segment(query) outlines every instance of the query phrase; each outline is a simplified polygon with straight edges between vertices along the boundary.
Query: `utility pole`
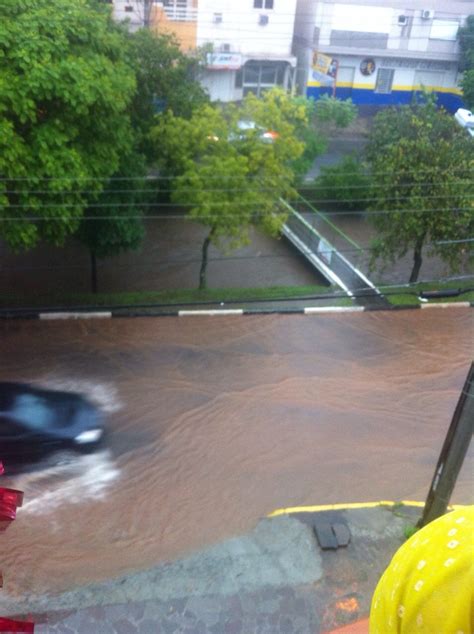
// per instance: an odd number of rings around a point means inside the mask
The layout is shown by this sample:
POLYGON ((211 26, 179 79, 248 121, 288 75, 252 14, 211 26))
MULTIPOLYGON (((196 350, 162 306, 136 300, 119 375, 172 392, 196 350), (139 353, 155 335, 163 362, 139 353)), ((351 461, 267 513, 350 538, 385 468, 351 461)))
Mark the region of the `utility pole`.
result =
POLYGON ((425 505, 423 515, 418 524, 419 528, 424 526, 438 517, 446 513, 448 505, 472 437, 474 429, 474 363, 472 363, 465 383, 456 407, 436 468, 425 505))
POLYGON ((143 0, 144 16, 144 28, 149 28, 151 23, 151 14, 152 10, 153 0, 143 0))

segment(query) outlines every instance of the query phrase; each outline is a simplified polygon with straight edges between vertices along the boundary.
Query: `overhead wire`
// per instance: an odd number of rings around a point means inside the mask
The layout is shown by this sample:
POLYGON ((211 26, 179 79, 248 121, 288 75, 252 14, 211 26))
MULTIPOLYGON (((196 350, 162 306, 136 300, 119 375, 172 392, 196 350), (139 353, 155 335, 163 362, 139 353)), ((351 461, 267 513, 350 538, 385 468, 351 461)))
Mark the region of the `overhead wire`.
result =
MULTIPOLYGON (((137 214, 127 215, 98 215, 94 216, 82 215, 62 217, 56 216, 0 216, 0 222, 23 222, 46 221, 69 222, 73 220, 89 220, 93 221, 104 220, 114 220, 137 219, 137 214)), ((452 208, 426 209, 420 209, 414 208, 408 209, 374 210, 361 209, 357 210, 345 211, 324 212, 324 216, 370 215, 390 215, 411 213, 412 214, 451 212, 473 211, 474 207, 454 207, 452 208)), ((142 219, 155 220, 178 220, 191 221, 213 219, 217 217, 235 217, 234 213, 199 214, 195 217, 188 214, 157 214, 144 215, 142 219)), ((269 215, 263 212, 253 212, 252 217, 256 218, 269 215)), ((243 203, 219 203, 220 207, 233 204, 243 206, 243 203)), ((96 205, 96 207, 107 207, 116 208, 122 205, 96 205)), ((135 205, 136 210, 144 205, 135 205)), ((188 207, 192 208, 196 205, 189 204, 188 207)), ((124 207, 129 207, 131 206, 128 202, 124 207)))
MULTIPOLYGON (((80 175, 55 177, 51 176, 19 176, 15 177, 4 176, 0 176, 0 182, 10 181, 13 182, 36 181, 41 182, 92 182, 143 181, 148 182, 166 180, 164 181, 176 180, 186 174, 180 173, 176 174, 136 176, 131 177, 125 176, 104 176, 100 177, 92 176, 84 176, 80 175)), ((372 176, 399 176, 401 175, 406 176, 424 174, 432 174, 433 169, 421 169, 419 170, 400 170, 396 171, 392 170, 368 172, 367 175, 372 176)), ((458 169, 450 170, 449 174, 469 174, 474 173, 474 168, 468 167, 459 167, 458 169)), ((232 179, 226 174, 218 174, 207 177, 207 180, 213 180, 232 179)), ((258 175, 250 175, 245 179, 251 181, 260 179, 258 175)), ((360 175, 360 171, 344 172, 345 175, 360 175)))
MULTIPOLYGON (((378 197, 346 198, 331 198, 317 197, 316 200, 309 201, 303 200, 300 202, 310 202, 319 204, 334 203, 354 203, 359 202, 363 203, 374 202, 383 198, 384 202, 410 200, 413 198, 419 197, 423 199, 451 199, 456 197, 455 193, 447 194, 439 194, 427 195, 423 193, 419 195, 414 194, 410 195, 389 197, 383 196, 378 197)), ((240 188, 232 189, 218 188, 190 189, 182 188, 179 192, 191 192, 198 191, 199 193, 218 192, 228 193, 235 192, 257 193, 270 191, 274 191, 274 188, 245 189, 240 188)), ((15 190, 14 194, 28 194, 33 196, 46 194, 56 196, 84 195, 97 194, 93 191, 54 191, 50 192, 46 191, 25 190, 24 192, 15 190)), ((312 187, 300 187, 298 191, 310 191, 313 195, 317 195, 318 188, 325 190, 335 190, 359 188, 367 188, 366 185, 327 186, 323 185, 316 185, 312 187)), ((157 193, 161 194, 168 193, 173 193, 174 190, 170 189, 153 192, 149 190, 131 190, 101 190, 100 195, 109 193, 114 195, 128 193, 132 194, 143 193, 157 193)), ((464 199, 469 199, 474 198, 474 194, 470 194, 458 193, 464 199)), ((165 205, 181 206, 179 203, 150 203, 148 204, 165 205)), ((79 205, 89 206, 89 204, 79 200, 74 206, 79 205)), ((25 202, 22 206, 27 207, 36 208, 36 204, 26 204, 25 202)), ((289 203, 297 204, 299 199, 288 199, 289 203)), ((41 203, 43 207, 49 207, 50 203, 46 202, 36 201, 41 203)), ((4 208, 14 207, 18 208, 18 206, 7 204, 4 208)), ((474 183, 465 183, 472 189, 474 183)), ((132 199, 129 203, 123 203, 132 205, 136 202, 132 199)), ((406 185, 406 187, 413 187, 413 185, 406 185)), ((403 185, 397 185, 397 187, 403 187, 403 185)), ((62 202, 57 205, 63 206, 62 202)))

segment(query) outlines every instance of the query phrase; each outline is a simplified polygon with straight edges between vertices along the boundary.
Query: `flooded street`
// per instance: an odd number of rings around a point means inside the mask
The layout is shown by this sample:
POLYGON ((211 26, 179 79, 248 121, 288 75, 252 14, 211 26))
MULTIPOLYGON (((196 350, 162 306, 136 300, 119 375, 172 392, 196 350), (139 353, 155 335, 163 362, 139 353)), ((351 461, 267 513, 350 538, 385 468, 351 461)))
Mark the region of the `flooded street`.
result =
MULTIPOLYGON (((259 518, 280 506, 380 500, 425 499, 433 470, 470 364, 473 328, 472 308, 317 316, 287 316, 207 317, 50 322, 18 321, 0 324, 1 380, 19 380, 82 391, 105 410, 108 420, 107 446, 101 452, 41 470, 4 478, 2 483, 25 490, 25 504, 16 521, 2 536, 2 565, 10 596, 59 591, 165 562, 253 527, 259 518)), ((472 450, 455 491, 455 501, 464 503, 473 501, 472 450)))

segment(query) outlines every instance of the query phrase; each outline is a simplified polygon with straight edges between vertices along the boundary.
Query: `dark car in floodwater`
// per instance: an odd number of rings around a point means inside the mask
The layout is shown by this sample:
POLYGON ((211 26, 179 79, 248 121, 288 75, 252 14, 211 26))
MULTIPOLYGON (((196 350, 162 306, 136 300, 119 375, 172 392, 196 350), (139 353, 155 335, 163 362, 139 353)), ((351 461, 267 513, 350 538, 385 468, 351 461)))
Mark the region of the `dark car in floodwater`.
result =
POLYGON ((13 382, 0 382, 0 459, 7 464, 11 462, 26 462, 35 461, 45 456, 61 450, 82 452, 91 450, 99 444, 104 432, 103 417, 100 411, 81 394, 40 388, 32 385, 13 382))

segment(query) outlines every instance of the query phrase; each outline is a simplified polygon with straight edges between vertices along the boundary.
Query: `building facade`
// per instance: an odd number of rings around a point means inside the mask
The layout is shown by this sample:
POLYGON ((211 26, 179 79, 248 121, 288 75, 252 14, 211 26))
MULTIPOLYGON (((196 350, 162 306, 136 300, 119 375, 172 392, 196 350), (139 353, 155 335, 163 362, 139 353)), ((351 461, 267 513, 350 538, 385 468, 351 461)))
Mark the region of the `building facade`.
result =
MULTIPOLYGON (((212 100, 225 102, 241 100, 249 91, 259 95, 265 90, 274 86, 281 86, 289 90, 294 89, 296 58, 292 53, 292 48, 297 0, 156 0, 151 3, 149 24, 156 33, 171 33, 176 36, 183 51, 188 52, 204 46, 208 52, 201 79, 202 84, 208 91, 212 100)), ((117 19, 129 19, 131 28, 143 26, 146 8, 144 0, 114 0, 114 13, 117 19)))
POLYGON ((346 0, 339 2, 332 0, 298 0, 295 24, 294 51, 298 59, 298 83, 300 92, 316 99, 326 93, 342 98, 350 98, 360 106, 374 107, 410 103, 414 94, 423 89, 435 92, 439 103, 452 112, 462 106, 458 65, 459 53, 458 30, 470 13, 474 13, 474 1, 422 0, 346 0))

